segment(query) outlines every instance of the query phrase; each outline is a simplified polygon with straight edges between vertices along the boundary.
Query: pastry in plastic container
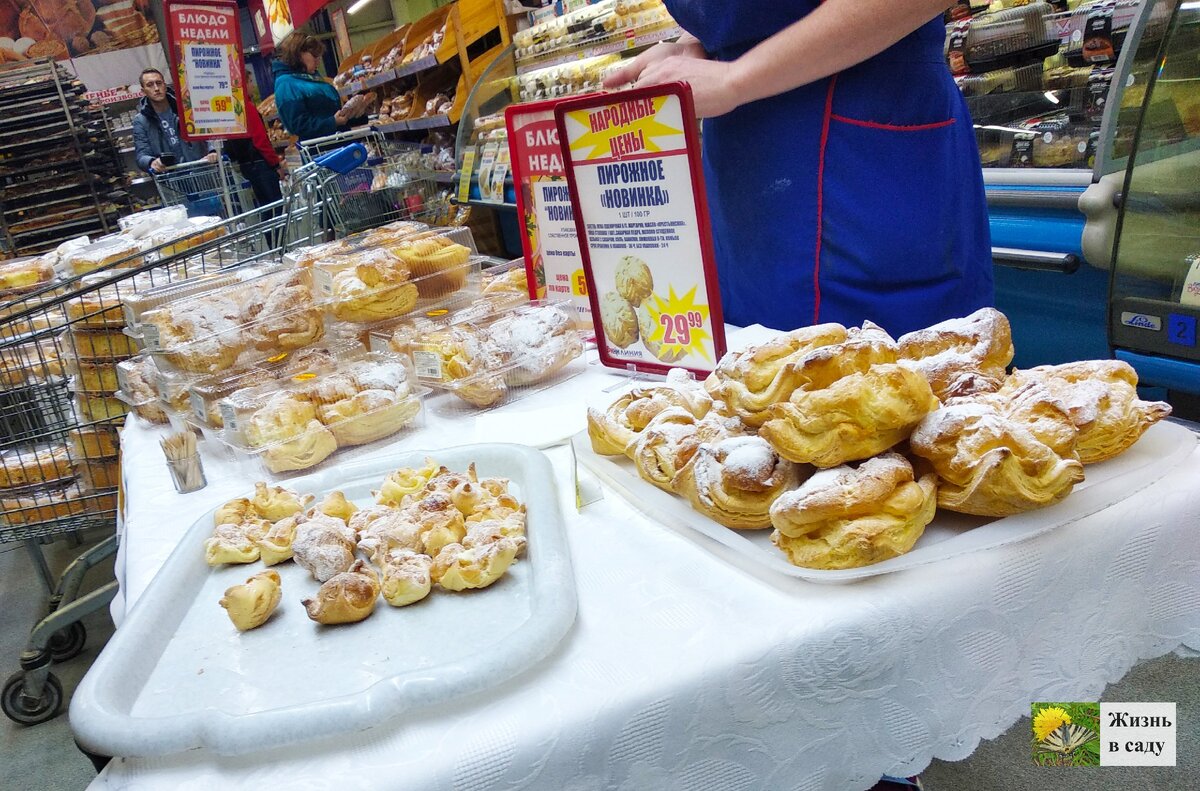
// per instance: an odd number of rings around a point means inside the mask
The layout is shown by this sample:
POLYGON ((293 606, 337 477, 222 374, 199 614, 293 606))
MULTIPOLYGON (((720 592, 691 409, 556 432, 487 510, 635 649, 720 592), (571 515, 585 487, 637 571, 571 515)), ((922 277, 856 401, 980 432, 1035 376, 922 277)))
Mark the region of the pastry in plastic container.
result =
POLYGON ((11 296, 33 290, 51 282, 55 276, 53 265, 47 261, 45 257, 39 256, 0 262, 0 297, 11 296))
MULTIPOLYGON (((368 231, 355 233, 338 240, 298 248, 285 254, 284 261, 299 266, 311 266, 322 261, 331 261, 339 257, 351 255, 406 239, 413 235, 427 233, 434 229, 424 223, 410 220, 399 220, 368 231)), ((454 229, 461 234, 465 234, 469 241, 470 236, 468 229, 454 229)), ((473 243, 467 242, 473 250, 473 243)), ((462 243, 462 238, 455 240, 462 243)))
POLYGON ((221 400, 236 392, 274 381, 321 371, 336 364, 338 360, 359 355, 364 351, 362 344, 355 341, 329 341, 298 350, 279 360, 268 360, 249 368, 223 372, 198 378, 185 378, 190 415, 194 421, 213 429, 221 429, 225 425, 221 410, 221 400))
POLYGON ((11 496, 0 496, 0 518, 11 526, 23 526, 34 525, 60 518, 88 514, 102 515, 116 510, 116 496, 112 494, 92 494, 84 491, 79 483, 73 482, 65 487, 36 487, 11 496))
POLYGON ((484 260, 464 245, 445 241, 445 237, 434 236, 413 244, 398 245, 314 265, 312 271, 317 292, 327 311, 338 320, 360 324, 372 324, 406 316, 419 309, 442 308, 478 296, 479 273, 484 260))
POLYGON ((422 414, 422 398, 428 390, 418 386, 405 358, 392 354, 363 352, 315 371, 233 393, 219 403, 224 423, 220 438, 240 456, 258 462, 267 472, 276 474, 311 468, 325 460, 340 447, 361 445, 387 437, 418 423, 422 414))
POLYGON ((155 209, 138 212, 118 219, 118 224, 123 234, 134 239, 140 239, 149 235, 155 231, 164 227, 176 225, 187 220, 187 209, 183 206, 172 206, 159 209, 155 209))
POLYGON ((310 272, 306 270, 284 269, 192 297, 168 303, 140 316, 142 339, 146 351, 156 356, 156 363, 192 373, 215 373, 300 348, 320 340, 325 334, 324 314, 313 298, 310 272))
POLYGON ((68 351, 73 350, 74 356, 77 360, 105 360, 122 359, 135 355, 138 351, 134 340, 119 330, 114 329, 102 330, 94 330, 72 329, 68 340, 63 342, 68 345, 68 351))
POLYGON ((132 293, 123 294, 121 301, 127 335, 140 339, 144 315, 167 304, 196 297, 230 285, 250 280, 279 269, 278 266, 255 266, 251 265, 180 279, 162 280, 137 286, 132 293))
MULTIPOLYGON (((151 356, 142 354, 119 363, 115 365, 119 389, 114 395, 130 407, 136 415, 154 424, 164 424, 168 422, 168 417, 161 404, 158 383, 158 371, 151 356)), ((186 389, 184 393, 186 403, 186 389)))
POLYGON ((60 355, 60 348, 56 338, 51 337, 16 345, 0 350, 0 388, 5 389, 31 384, 44 384, 60 380, 64 373, 64 367, 60 355))
POLYGON ((98 425, 75 428, 70 433, 70 441, 73 452, 77 459, 101 459, 119 455, 120 447, 116 429, 109 426, 98 425))
POLYGON ((81 460, 78 464, 79 478, 85 489, 95 491, 115 488, 120 485, 121 471, 119 456, 105 459, 89 459, 81 460))
POLYGON ((113 236, 98 241, 68 253, 64 258, 64 263, 78 276, 95 270, 117 266, 123 269, 141 266, 145 260, 140 254, 143 250, 136 241, 120 236, 113 236))
POLYGON ((393 351, 411 354, 417 375, 424 384, 452 393, 470 406, 481 408, 494 406, 554 377, 583 352, 583 338, 575 327, 572 306, 565 302, 536 301, 528 304, 481 313, 476 305, 469 307, 439 322, 425 318, 395 327, 386 342, 393 351))
POLYGON ((75 400, 76 412, 82 422, 104 422, 122 420, 129 410, 127 405, 113 394, 105 393, 95 393, 83 391, 72 385, 75 392, 75 400))
POLYGON ((45 444, 23 448, 16 448, 0 451, 0 489, 21 487, 38 484, 48 484, 75 477, 74 465, 66 444, 57 444, 45 444))

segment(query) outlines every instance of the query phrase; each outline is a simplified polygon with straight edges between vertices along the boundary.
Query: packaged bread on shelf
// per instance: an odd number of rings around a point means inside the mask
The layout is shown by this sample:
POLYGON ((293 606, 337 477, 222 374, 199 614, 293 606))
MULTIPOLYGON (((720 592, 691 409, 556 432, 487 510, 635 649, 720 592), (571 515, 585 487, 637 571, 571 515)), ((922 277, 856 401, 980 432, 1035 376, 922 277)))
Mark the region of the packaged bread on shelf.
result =
POLYGON ((310 271, 290 268, 281 268, 254 278, 167 303, 142 314, 139 319, 144 349, 155 356, 156 364, 191 373, 213 373, 279 355, 319 341, 325 334, 324 315, 313 299, 310 271))
POLYGON ((103 360, 124 359, 137 354, 138 350, 134 339, 125 334, 120 329, 94 330, 73 329, 69 335, 69 340, 63 340, 65 347, 77 360, 103 360))
POLYGON ((428 390, 418 387, 405 359, 393 354, 363 352, 315 370, 309 370, 280 381, 236 391, 218 403, 224 425, 219 437, 241 457, 258 462, 267 472, 275 474, 311 468, 328 458, 340 447, 363 445, 387 437, 420 422, 423 397, 428 390))

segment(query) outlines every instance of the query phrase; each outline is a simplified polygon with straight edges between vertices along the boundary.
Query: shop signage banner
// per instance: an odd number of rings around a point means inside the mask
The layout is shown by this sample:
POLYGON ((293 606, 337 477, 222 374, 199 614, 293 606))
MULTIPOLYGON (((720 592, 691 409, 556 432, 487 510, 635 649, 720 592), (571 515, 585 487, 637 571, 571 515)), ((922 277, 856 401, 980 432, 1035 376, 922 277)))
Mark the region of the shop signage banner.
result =
POLYGON ((351 40, 349 35, 345 9, 335 9, 329 15, 334 32, 338 51, 337 53, 339 62, 350 56, 353 52, 351 40))
POLYGON ((564 162, 564 156, 554 115, 554 106, 562 100, 509 106, 505 113, 516 198, 523 231, 521 237, 531 298, 570 299, 582 326, 592 326, 591 309, 564 162))
POLYGON ((167 2, 166 13, 169 48, 174 64, 174 79, 179 108, 180 134, 187 141, 249 137, 245 101, 244 74, 237 4, 231 0, 208 0, 197 2, 175 0, 167 2))
POLYGON ((149 0, 117 0, 105 3, 88 0, 0 0, 0 62, 52 57, 61 62, 89 89, 86 98, 97 103, 111 103, 139 97, 138 76, 145 68, 157 68, 167 72, 167 62, 160 43, 158 30, 148 16, 149 0))
POLYGON ((711 372, 726 349, 725 337, 691 92, 685 84, 677 83, 561 101, 553 110, 563 150, 576 228, 601 360, 606 366, 659 373, 681 366, 701 376, 711 372))

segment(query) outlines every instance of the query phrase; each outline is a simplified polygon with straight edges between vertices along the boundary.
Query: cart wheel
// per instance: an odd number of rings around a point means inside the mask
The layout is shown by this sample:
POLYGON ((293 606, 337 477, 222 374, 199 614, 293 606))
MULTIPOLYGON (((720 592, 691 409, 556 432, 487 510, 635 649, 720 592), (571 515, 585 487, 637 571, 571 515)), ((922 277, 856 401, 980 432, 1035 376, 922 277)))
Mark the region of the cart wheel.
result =
POLYGON ((3 697, 0 701, 4 712, 11 720, 23 725, 36 725, 54 718, 59 713, 63 700, 62 685, 54 674, 47 674, 41 698, 37 700, 28 700, 22 693, 24 677, 24 671, 18 671, 8 678, 3 689, 3 697))
POLYGON ((51 637, 47 647, 54 662, 64 662, 77 656, 83 651, 87 638, 86 630, 83 624, 77 621, 54 633, 51 637))

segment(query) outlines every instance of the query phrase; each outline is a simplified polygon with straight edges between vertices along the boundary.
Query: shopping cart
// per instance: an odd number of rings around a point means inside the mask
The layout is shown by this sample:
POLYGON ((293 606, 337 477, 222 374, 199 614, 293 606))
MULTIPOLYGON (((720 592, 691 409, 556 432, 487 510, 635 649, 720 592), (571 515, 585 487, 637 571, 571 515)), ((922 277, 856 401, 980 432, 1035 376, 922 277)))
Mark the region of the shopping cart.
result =
POLYGON ((424 218, 435 201, 438 191, 437 183, 431 179, 414 173, 409 169, 404 144, 394 142, 375 130, 368 127, 312 140, 303 141, 299 144, 302 160, 307 163, 317 160, 323 155, 356 142, 367 150, 365 166, 339 176, 326 186, 326 223, 340 236, 396 220, 424 218))
POLYGON ((235 165, 229 161, 211 162, 200 160, 169 167, 165 172, 156 174, 154 178, 163 206, 183 205, 187 208, 189 216, 217 216, 229 218, 246 212, 255 205, 252 190, 248 181, 243 180, 235 165))
POLYGON ((119 487, 116 429, 124 421, 124 408, 111 396, 85 390, 88 378, 98 379, 135 351, 124 331, 123 299, 135 292, 260 261, 276 261, 291 247, 323 240, 323 195, 329 182, 359 167, 367 158, 365 147, 351 145, 322 156, 297 170, 287 196, 282 201, 211 224, 197 224, 194 231, 170 235, 98 270, 55 282, 0 306, 0 487, 0 544, 24 543, 50 596, 47 616, 34 626, 20 660, 21 669, 6 680, 0 700, 4 713, 19 724, 34 725, 57 716, 64 701, 62 687, 50 666, 82 652, 87 635, 79 619, 107 605, 118 591, 115 580, 80 598, 79 593, 86 572, 115 553, 119 487), (42 544, 67 537, 95 536, 106 533, 55 581, 42 555, 42 544), (18 487, 8 485, 25 478, 31 457, 39 471, 39 483, 18 487))

